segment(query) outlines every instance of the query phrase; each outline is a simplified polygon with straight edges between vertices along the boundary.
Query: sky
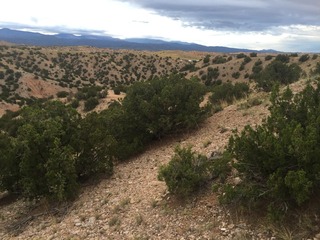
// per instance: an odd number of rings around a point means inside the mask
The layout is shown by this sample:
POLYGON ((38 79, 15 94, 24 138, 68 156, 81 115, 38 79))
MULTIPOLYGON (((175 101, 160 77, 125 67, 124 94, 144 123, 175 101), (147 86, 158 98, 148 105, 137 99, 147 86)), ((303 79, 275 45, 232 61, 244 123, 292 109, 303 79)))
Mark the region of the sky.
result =
POLYGON ((7 28, 32 31, 51 34, 64 32, 82 35, 86 34, 105 35, 123 39, 128 38, 150 38, 171 41, 179 41, 202 44, 208 46, 221 46, 253 49, 257 50, 268 49, 290 52, 320 52, 320 0, 11 0, 1 2, 0 28, 7 28))

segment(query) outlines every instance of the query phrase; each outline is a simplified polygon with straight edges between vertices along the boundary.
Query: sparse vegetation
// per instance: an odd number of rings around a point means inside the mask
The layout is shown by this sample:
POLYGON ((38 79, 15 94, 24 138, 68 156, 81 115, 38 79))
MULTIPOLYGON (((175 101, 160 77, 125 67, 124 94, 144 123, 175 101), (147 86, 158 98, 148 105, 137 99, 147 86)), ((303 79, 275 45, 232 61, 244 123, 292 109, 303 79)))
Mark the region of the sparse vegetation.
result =
MULTIPOLYGON (((120 171, 107 181, 120 183, 122 193, 110 185, 97 197, 100 187, 94 190, 86 203, 81 199, 74 206, 77 211, 70 214, 78 214, 74 226, 88 226, 96 221, 100 224, 103 220, 117 235, 128 222, 141 231, 155 222, 142 208, 157 215, 161 211, 170 216, 194 214, 193 210, 213 209, 210 201, 220 195, 221 203, 232 203, 239 207, 239 212, 258 209, 258 214, 263 214, 267 211, 272 220, 282 220, 287 215, 292 216, 298 229, 283 228, 272 229, 275 237, 292 238, 301 229, 306 232, 301 238, 312 238, 311 234, 318 232, 318 210, 295 218, 304 209, 312 209, 318 195, 318 177, 319 167, 317 161, 319 145, 318 101, 319 87, 315 87, 320 71, 317 54, 274 54, 266 55, 258 53, 194 55, 190 53, 180 58, 165 56, 172 53, 147 53, 99 49, 82 50, 75 48, 53 49, 14 46, 0 47, 0 100, 3 107, 22 107, 18 112, 8 111, 0 120, 0 191, 8 191, 10 197, 13 192, 21 199, 34 199, 27 204, 48 208, 47 203, 53 203, 56 214, 56 203, 69 205, 67 201, 75 198, 82 183, 88 186, 114 174, 114 163, 130 159, 126 164, 120 163, 117 167, 124 165, 129 173, 120 171), (287 85, 299 79, 302 67, 303 71, 302 78, 311 78, 312 86, 296 97, 289 91, 272 93, 271 116, 260 126, 253 126, 266 114, 265 108, 271 104, 265 97, 269 94, 256 92, 262 90, 269 91, 277 85, 287 85), (167 196, 162 184, 156 181, 144 185, 172 150, 172 146, 176 141, 184 145, 190 141, 189 134, 198 143, 194 146, 209 157, 202 156, 188 148, 178 147, 168 164, 160 167, 159 178, 165 181, 171 194, 167 196), (234 134, 224 155, 220 152, 228 135, 237 127, 249 123, 254 127, 246 127, 243 132, 234 134), (185 201, 187 208, 182 204, 177 211, 174 205, 182 202, 171 195, 186 198, 198 191, 206 191, 204 195, 195 196, 197 201, 185 201), (94 213, 79 212, 77 208, 90 208, 92 203, 94 213), (167 150, 158 152, 151 148, 158 145, 165 146, 167 150), (248 97, 223 110, 224 106, 244 97, 248 97), (154 196, 141 196, 154 187, 154 196), (207 115, 222 111, 203 123, 207 115), (140 161, 133 162, 135 158, 142 159, 145 166, 140 167, 140 161), (143 193, 137 199, 132 189, 143 193), (107 97, 108 89, 118 96, 107 97), (64 103, 53 101, 54 97, 61 98, 64 103), (138 202, 137 212, 129 215, 138 202), (159 143, 150 145, 153 141, 161 139, 159 143), (193 131, 199 127, 207 131, 193 131), (148 158, 142 152, 147 148, 148 158), (37 99, 42 94, 48 98, 37 99), (168 73, 179 73, 169 77, 168 73), (166 136, 174 135, 167 141, 166 136), (252 85, 257 89, 249 90, 252 85), (149 175, 144 180, 146 171, 149 175)), ((222 223, 216 218, 205 223, 211 231, 218 230, 222 223)), ((187 232, 197 234, 207 227, 201 223, 187 232)), ((9 214, 4 206, 0 219, 11 224, 9 214)), ((160 233, 167 225, 159 223, 154 229, 160 233)), ((108 232, 102 227, 97 233, 102 236, 108 232)), ((242 238, 251 238, 253 234, 244 232, 242 238)), ((294 90, 304 84, 304 80, 294 85, 294 90)), ((46 224, 42 224, 34 231, 46 228, 46 224)), ((31 212, 39 211, 30 207, 31 212)))

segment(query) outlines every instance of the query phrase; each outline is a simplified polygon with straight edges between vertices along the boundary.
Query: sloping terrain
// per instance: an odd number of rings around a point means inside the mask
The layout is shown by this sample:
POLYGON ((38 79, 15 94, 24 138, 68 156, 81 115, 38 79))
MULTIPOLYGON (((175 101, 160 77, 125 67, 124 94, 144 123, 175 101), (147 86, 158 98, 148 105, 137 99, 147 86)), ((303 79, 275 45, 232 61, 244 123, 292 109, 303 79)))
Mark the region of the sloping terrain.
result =
MULTIPOLYGON (((44 201, 25 202, 22 198, 9 203, 10 199, 4 198, 0 199, 0 239, 7 239, 167 239, 297 239, 294 231, 287 228, 282 224, 274 225, 262 218, 257 221, 249 216, 241 213, 241 208, 233 211, 219 204, 217 196, 212 190, 210 185, 204 186, 197 195, 185 200, 180 200, 169 194, 164 183, 157 180, 158 168, 170 160, 177 145, 187 146, 191 145, 193 150, 205 155, 209 156, 214 152, 222 152, 234 129, 240 130, 246 125, 257 126, 269 114, 268 109, 269 104, 268 95, 260 93, 249 98, 259 97, 262 101, 261 105, 250 107, 246 105, 247 99, 242 100, 213 115, 194 131, 153 143, 142 153, 132 158, 127 162, 117 164, 112 178, 99 180, 82 187, 80 196, 73 202, 58 206, 51 205, 44 201)), ((300 92, 305 85, 305 80, 290 85, 294 92, 300 92)), ((319 239, 320 234, 316 235, 312 232, 306 232, 310 239, 319 239)), ((229 181, 237 181, 233 178, 229 181)))
MULTIPOLYGON (((184 74, 187 78, 196 77, 206 85, 210 85, 219 80, 223 82, 248 81, 251 77, 255 67, 259 66, 266 67, 277 54, 256 53, 244 54, 229 54, 194 52, 168 51, 152 52, 144 51, 122 50, 99 49, 87 47, 34 47, 1 45, 0 50, 0 101, 22 106, 37 98, 56 98, 57 93, 64 91, 74 95, 80 88, 91 86, 100 86, 105 89, 122 88, 138 81, 146 81, 154 77, 179 73, 184 74)), ((309 55, 307 60, 302 62, 299 60, 302 54, 290 54, 290 63, 297 63, 304 71, 304 76, 309 76, 319 60, 317 54, 309 55)))
MULTIPOLYGON (((192 145, 195 151, 209 156, 214 152, 222 152, 234 128, 240 130, 247 124, 254 126, 260 123, 268 114, 268 95, 260 93, 252 93, 263 103, 253 107, 246 104, 246 100, 231 105, 207 119, 197 130, 154 143, 148 147, 146 151, 115 167, 115 173, 111 179, 102 179, 82 188, 80 196, 72 203, 67 203, 62 206, 54 206, 42 201, 26 202, 21 199, 8 204, 9 199, 5 197, 0 199, 0 238, 5 239, 270 239, 275 235, 277 230, 262 222, 250 223, 249 219, 244 218, 239 214, 232 214, 226 209, 218 204, 217 196, 213 193, 210 185, 203 187, 198 195, 185 201, 179 200, 168 194, 165 184, 157 179, 158 168, 169 161, 173 154, 175 146, 179 144, 185 146, 192 145)), ((205 54, 194 53, 164 52, 157 54, 148 52, 118 51, 87 48, 43 48, 2 46, 0 60, 1 107, 3 112, 7 109, 15 110, 24 105, 23 100, 35 98, 56 98, 57 93, 64 91, 69 93, 68 97, 59 99, 68 103, 82 89, 89 86, 99 86, 109 93, 100 99, 95 111, 105 109, 111 101, 124 97, 124 93, 116 94, 111 90, 122 85, 129 85, 137 81, 145 81, 155 76, 177 72, 183 73, 189 78, 195 76, 208 86, 216 80, 229 81, 248 81, 256 63, 265 67, 274 56, 264 54, 252 55, 249 62, 248 55, 237 54, 223 55, 215 53, 205 54)), ((291 55, 290 63, 297 63, 304 71, 303 75, 306 80, 318 62, 317 55, 310 55, 306 61, 299 61, 301 55, 291 55)), ((304 86, 305 80, 290 85, 295 93, 304 86)), ((82 112, 84 105, 82 101, 77 109, 82 112)))
POLYGON ((247 124, 259 124, 268 113, 266 106, 269 102, 265 100, 261 105, 246 109, 241 109, 241 102, 227 107, 222 111, 215 114, 204 122, 197 130, 177 137, 173 137, 153 144, 143 153, 131 159, 127 163, 118 164, 115 169, 115 173, 111 179, 102 180, 96 185, 84 187, 78 199, 65 209, 63 215, 48 213, 52 211, 58 213, 44 203, 39 205, 27 204, 20 200, 13 204, 2 206, 0 213, 1 217, 2 239, 30 239, 34 238, 39 239, 220 239, 232 239, 236 236, 250 236, 260 238, 266 237, 263 226, 256 226, 258 230, 253 231, 249 225, 239 219, 230 216, 227 211, 217 204, 216 196, 210 189, 204 188, 203 193, 185 202, 179 201, 167 193, 165 184, 157 180, 157 173, 160 165, 167 163, 173 155, 174 147, 179 144, 183 146, 192 145, 194 150, 209 156, 213 152, 222 151, 233 129, 240 129, 247 124))

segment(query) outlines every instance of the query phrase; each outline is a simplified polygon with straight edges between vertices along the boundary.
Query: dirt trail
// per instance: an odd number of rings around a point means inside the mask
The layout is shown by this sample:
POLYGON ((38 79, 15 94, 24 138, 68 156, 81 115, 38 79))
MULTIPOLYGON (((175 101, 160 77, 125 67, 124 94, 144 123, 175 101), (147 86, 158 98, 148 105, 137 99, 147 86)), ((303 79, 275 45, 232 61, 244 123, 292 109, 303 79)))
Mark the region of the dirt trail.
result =
MULTIPOLYGON (((178 202, 167 193, 165 184, 157 180, 157 173, 160 165, 168 162, 172 156, 174 148, 177 144, 185 145, 193 145, 193 149, 208 156, 214 151, 221 151, 227 142, 234 128, 240 129, 247 124, 258 124, 267 114, 266 107, 262 105, 239 111, 237 105, 230 106, 206 120, 196 131, 178 137, 153 144, 143 153, 135 157, 126 163, 120 164, 115 167, 115 173, 112 178, 103 180, 97 185, 87 187, 80 196, 73 204, 66 215, 62 218, 44 215, 38 217, 29 223, 22 233, 16 236, 10 236, 5 230, 0 234, 0 238, 6 239, 133 239, 232 239, 235 233, 231 233, 228 228, 237 230, 238 225, 230 220, 227 213, 217 203, 216 196, 208 191, 184 203, 178 202)), ((0 209, 0 214, 6 220, 14 217, 13 212, 23 209, 23 203, 19 200, 17 203, 6 206, 0 209)))

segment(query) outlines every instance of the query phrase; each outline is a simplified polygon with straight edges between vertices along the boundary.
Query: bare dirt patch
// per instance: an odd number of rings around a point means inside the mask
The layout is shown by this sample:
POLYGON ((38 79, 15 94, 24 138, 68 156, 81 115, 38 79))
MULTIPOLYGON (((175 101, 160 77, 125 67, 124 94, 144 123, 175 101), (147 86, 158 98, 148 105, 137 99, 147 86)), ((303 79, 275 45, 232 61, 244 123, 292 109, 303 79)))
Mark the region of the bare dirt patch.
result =
POLYGON ((5 114, 7 110, 12 111, 18 111, 20 107, 18 107, 20 106, 16 104, 12 104, 4 102, 1 101, 0 104, 0 117, 4 115, 5 114))
POLYGON ((47 98, 52 96, 55 97, 58 92, 61 91, 72 91, 71 89, 67 89, 60 86, 55 81, 47 80, 35 79, 33 75, 31 74, 25 74, 19 81, 19 87, 17 91, 18 94, 23 97, 27 98, 31 97, 40 98, 47 98))

